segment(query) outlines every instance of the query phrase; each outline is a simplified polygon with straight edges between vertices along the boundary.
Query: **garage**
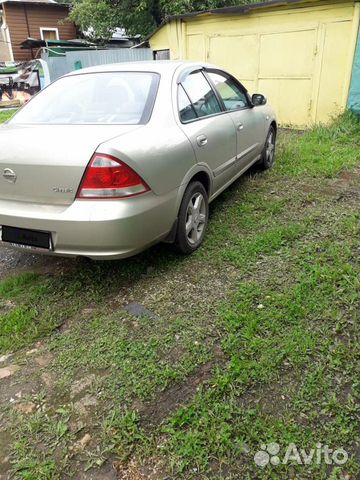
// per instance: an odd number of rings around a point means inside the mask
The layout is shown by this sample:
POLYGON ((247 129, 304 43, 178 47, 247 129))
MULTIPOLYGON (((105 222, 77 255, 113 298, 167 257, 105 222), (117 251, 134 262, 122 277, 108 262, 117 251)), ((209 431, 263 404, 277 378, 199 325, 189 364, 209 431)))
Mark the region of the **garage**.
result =
POLYGON ((214 63, 234 74, 251 93, 259 92, 265 94, 275 109, 280 125, 297 128, 304 128, 316 123, 329 121, 347 107, 359 25, 359 3, 355 1, 325 0, 293 0, 283 1, 274 0, 267 2, 212 10, 171 17, 147 39, 157 58, 167 52, 171 59, 184 59, 214 63))

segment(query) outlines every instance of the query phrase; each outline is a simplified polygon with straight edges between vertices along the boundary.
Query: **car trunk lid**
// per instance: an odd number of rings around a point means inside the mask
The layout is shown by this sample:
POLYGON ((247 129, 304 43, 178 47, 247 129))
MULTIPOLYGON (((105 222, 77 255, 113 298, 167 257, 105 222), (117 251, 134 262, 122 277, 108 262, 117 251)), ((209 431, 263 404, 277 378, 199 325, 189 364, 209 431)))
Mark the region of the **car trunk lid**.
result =
POLYGON ((0 127, 0 199, 33 203, 41 203, 55 205, 67 205, 73 202, 78 188, 86 167, 94 152, 101 143, 124 134, 142 126, 136 125, 13 125, 9 124, 0 127))

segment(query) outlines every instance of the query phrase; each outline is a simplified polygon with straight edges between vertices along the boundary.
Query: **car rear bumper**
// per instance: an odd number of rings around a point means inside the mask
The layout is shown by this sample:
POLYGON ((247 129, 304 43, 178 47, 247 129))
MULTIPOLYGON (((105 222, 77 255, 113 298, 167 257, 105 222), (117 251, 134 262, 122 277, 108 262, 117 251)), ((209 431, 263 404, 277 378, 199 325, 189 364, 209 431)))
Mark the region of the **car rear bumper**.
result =
MULTIPOLYGON (((165 237, 170 230, 176 217, 176 202, 177 192, 173 191, 166 195, 158 196, 151 192, 134 197, 114 200, 75 200, 70 206, 58 205, 30 204, 22 202, 6 201, 0 200, 0 226, 5 225, 20 228, 50 232, 53 246, 53 250, 46 250, 33 247, 26 247, 26 252, 75 257, 82 256, 100 260, 123 258, 136 254, 165 237)), ((1 245, 23 249, 24 247, 16 247, 12 244, 0 241, 1 245)))

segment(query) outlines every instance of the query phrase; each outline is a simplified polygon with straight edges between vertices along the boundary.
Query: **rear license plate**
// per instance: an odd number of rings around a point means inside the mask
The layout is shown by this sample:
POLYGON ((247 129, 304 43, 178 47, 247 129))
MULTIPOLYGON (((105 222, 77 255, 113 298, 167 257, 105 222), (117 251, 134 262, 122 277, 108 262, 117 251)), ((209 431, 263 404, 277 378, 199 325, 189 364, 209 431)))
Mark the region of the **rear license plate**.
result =
POLYGON ((15 245, 27 247, 34 247, 46 249, 51 249, 51 236, 49 232, 45 232, 12 227, 8 226, 2 226, 2 241, 10 243, 15 245))

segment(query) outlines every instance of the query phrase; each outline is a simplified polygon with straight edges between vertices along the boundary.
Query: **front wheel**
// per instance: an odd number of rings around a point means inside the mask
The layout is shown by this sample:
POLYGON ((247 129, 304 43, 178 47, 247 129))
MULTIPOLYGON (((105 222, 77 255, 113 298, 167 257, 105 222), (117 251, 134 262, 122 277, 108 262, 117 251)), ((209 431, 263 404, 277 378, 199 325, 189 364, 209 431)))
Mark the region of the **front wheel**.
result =
POLYGON ((260 161, 258 163, 261 169, 265 170, 270 169, 274 165, 275 157, 275 153, 276 135, 275 130, 273 126, 271 126, 268 133, 262 154, 260 161))
POLYGON ((189 184, 184 194, 179 212, 176 238, 175 241, 175 246, 180 253, 185 254, 191 254, 200 246, 204 238, 208 221, 208 213, 209 209, 208 204, 208 195, 202 183, 196 181, 189 184))

